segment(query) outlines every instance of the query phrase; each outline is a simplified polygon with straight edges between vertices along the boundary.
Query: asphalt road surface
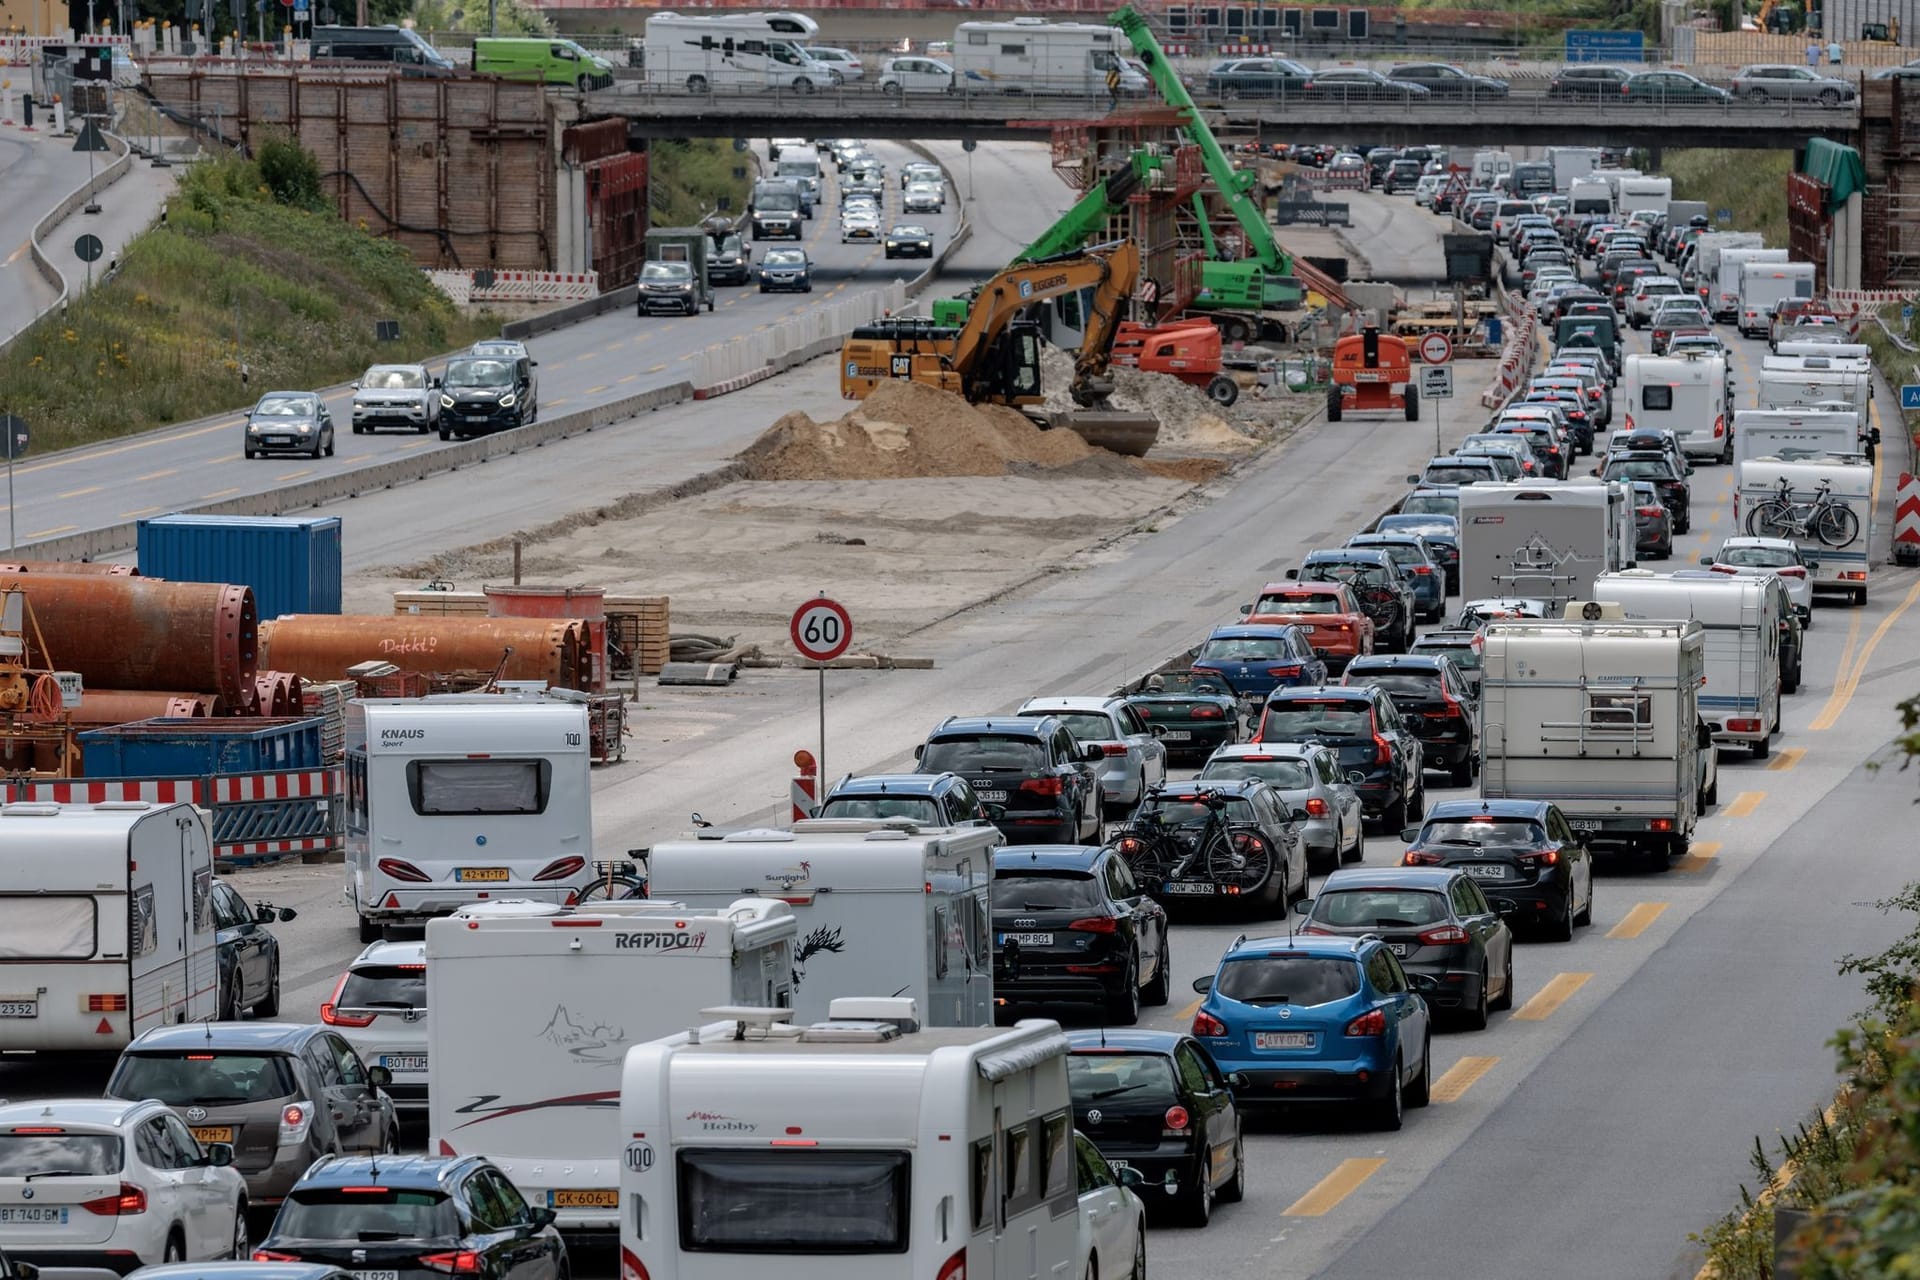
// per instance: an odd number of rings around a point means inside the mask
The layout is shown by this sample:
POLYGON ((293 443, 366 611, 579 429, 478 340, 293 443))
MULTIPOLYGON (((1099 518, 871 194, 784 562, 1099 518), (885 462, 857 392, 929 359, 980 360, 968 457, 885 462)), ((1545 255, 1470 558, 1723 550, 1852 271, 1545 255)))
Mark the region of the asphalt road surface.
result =
POLYGON ((16 127, 0 127, 0 234, 0 341, 6 340, 29 323, 57 297, 57 291, 49 285, 32 262, 28 245, 33 229, 62 199, 88 179, 88 154, 72 152, 69 143, 47 137, 46 133, 28 134, 16 127))

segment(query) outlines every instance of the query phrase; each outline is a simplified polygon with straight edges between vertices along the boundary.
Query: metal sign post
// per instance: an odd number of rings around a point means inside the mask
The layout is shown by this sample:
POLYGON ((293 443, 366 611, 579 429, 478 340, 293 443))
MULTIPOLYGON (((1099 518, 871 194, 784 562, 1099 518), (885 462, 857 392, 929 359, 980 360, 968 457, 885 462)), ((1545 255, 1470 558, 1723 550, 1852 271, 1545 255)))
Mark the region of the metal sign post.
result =
POLYGON ((798 607, 790 619, 790 637, 799 655, 817 664, 819 676, 819 750, 817 760, 818 776, 822 789, 827 778, 826 765, 825 673, 826 664, 845 653, 851 642, 851 622, 849 612, 837 602, 819 595, 798 607))
POLYGON ((1441 402, 1454 396, 1453 373, 1450 365, 1429 365, 1419 370, 1419 389, 1421 399, 1432 402, 1433 407, 1435 436, 1435 456, 1441 456, 1444 451, 1441 442, 1441 402))
POLYGON ((0 414, 0 451, 4 451, 7 467, 8 509, 8 523, 9 527, 8 550, 13 551, 17 545, 14 485, 14 460, 27 452, 30 435, 28 424, 23 420, 10 414, 0 414))

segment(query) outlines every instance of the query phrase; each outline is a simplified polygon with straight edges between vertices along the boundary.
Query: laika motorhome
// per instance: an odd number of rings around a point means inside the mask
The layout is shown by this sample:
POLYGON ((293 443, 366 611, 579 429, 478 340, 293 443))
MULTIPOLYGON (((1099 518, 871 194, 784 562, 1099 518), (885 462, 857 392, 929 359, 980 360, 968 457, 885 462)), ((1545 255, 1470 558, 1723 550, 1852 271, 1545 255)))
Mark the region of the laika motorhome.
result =
POLYGON ((1465 485, 1459 491, 1460 597, 1542 599, 1556 605, 1575 598, 1586 598, 1596 575, 1627 566, 1620 558, 1622 546, 1632 547, 1632 537, 1621 538, 1620 527, 1634 528, 1623 486, 1590 482, 1565 483, 1538 479, 1465 485))

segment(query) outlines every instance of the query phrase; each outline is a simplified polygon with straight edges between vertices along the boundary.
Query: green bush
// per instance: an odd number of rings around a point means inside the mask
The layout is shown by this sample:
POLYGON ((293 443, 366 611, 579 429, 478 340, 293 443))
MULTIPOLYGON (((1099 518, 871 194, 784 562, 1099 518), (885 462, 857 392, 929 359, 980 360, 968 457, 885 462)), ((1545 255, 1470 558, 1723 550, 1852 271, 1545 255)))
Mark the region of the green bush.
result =
POLYGON ((284 205, 316 211, 325 211, 331 208, 322 193, 319 169, 315 156, 288 136, 270 136, 256 148, 257 163, 261 176, 275 200, 284 205))

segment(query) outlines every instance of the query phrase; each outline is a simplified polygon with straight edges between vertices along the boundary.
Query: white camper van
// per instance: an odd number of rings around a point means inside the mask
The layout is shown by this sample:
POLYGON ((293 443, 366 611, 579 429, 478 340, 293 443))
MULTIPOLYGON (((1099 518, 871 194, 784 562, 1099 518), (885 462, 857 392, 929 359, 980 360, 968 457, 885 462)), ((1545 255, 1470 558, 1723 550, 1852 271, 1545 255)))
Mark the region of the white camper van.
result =
POLYGON ((1718 254, 1718 270, 1713 276, 1700 275, 1701 284, 1712 291, 1706 299, 1712 317, 1717 321, 1734 321, 1740 318, 1741 285, 1746 265, 1757 263, 1786 264, 1789 260, 1788 250, 1759 247, 1757 241, 1755 246, 1722 248, 1718 254))
MULTIPOLYGON (((775 1262, 781 1280, 946 1280, 1029 1277, 1078 1279, 1076 1157, 1065 1036, 1051 1020, 1024 1020, 1009 1029, 919 1029, 909 1001, 896 999, 834 1000, 827 1021, 786 1025, 752 1011, 711 1011, 720 1021, 628 1051, 620 1094, 622 1274, 632 1280, 735 1280, 775 1262)), ((1125 1274, 1130 1259, 1101 1259, 1103 1276, 1125 1274)))
POLYGON ((1769 336, 1774 310, 1779 303, 1794 298, 1810 298, 1814 297, 1815 269, 1813 264, 1801 262, 1757 262, 1749 260, 1740 267, 1739 298, 1736 326, 1743 337, 1757 338, 1769 336))
POLYGON ((1617 211, 1628 214, 1643 211, 1665 213, 1672 199, 1673 183, 1671 178, 1638 175, 1622 178, 1617 182, 1617 211))
POLYGON ((1497 179, 1511 174, 1514 164, 1511 152, 1492 150, 1476 151, 1472 157, 1470 183, 1474 188, 1489 189, 1497 179))
POLYGON ((787 904, 767 898, 742 898, 719 910, 696 911, 674 902, 617 901, 576 910, 543 903, 504 901, 471 906, 430 922, 426 928, 430 1150, 485 1154, 503 1169, 532 1204, 552 1208, 565 1231, 612 1235, 617 1227, 620 1143, 615 1125, 622 1062, 630 1046, 680 1031, 712 1006, 786 1007, 791 996, 795 921, 787 904))
POLYGON ((1540 478, 1467 485, 1459 489, 1460 590, 1462 599, 1523 598, 1544 600, 1556 605, 1575 598, 1587 598, 1596 574, 1627 567, 1620 557, 1621 547, 1634 545, 1631 531, 1623 540, 1620 529, 1633 530, 1635 519, 1627 506, 1624 486, 1591 482, 1563 483, 1540 478))
POLYGON ((1808 408, 1840 403, 1850 406, 1857 416, 1856 433, 1863 447, 1870 437, 1862 428, 1870 423, 1870 404, 1873 394, 1873 373, 1870 361, 1845 355, 1764 355, 1757 387, 1757 403, 1760 408, 1808 408))
POLYGON ((1672 429, 1686 456, 1732 461, 1733 438, 1730 432, 1726 357, 1694 350, 1677 356, 1629 355, 1625 362, 1625 432, 1647 428, 1672 429))
POLYGON ((211 845, 203 815, 191 805, 111 802, 88 806, 20 802, 0 807, 0 1052, 116 1052, 149 1028, 215 1018, 219 1002, 211 845))
POLYGON ((1705 684, 1698 696, 1699 712, 1716 742, 1747 747, 1756 760, 1770 755, 1770 739, 1779 728, 1781 684, 1778 615, 1768 597, 1765 579, 1703 573, 1682 576, 1637 569, 1604 576, 1594 586, 1596 600, 1618 603, 1629 620, 1694 619, 1705 631, 1705 684))
POLYGON ((806 94, 834 87, 841 79, 832 68, 812 57, 805 46, 819 35, 818 23, 807 15, 790 12, 758 12, 693 16, 661 11, 647 18, 644 25, 645 77, 648 87, 704 95, 715 91, 770 90, 806 94))
POLYGON ((1144 75, 1123 59, 1131 47, 1117 28, 1097 23, 1050 23, 1038 17, 1023 16, 1006 21, 974 21, 960 23, 955 32, 951 57, 957 88, 964 92, 1104 97, 1108 92, 1108 73, 1116 71, 1121 94, 1143 94, 1151 86, 1144 75))
POLYGON ((362 942, 379 941, 387 924, 422 920, 476 901, 514 898, 559 903, 572 901, 593 876, 587 710, 582 703, 542 694, 448 694, 409 699, 368 699, 349 702, 346 714, 346 893, 358 916, 362 942))
POLYGON ((1607 215, 1612 213, 1613 187, 1604 180, 1588 176, 1574 178, 1568 187, 1569 207, 1569 222, 1590 215, 1607 215))
MULTIPOLYGON (((1874 521, 1873 466, 1859 453, 1809 455, 1789 460, 1774 456, 1752 457, 1739 464, 1736 498, 1739 508, 1751 514, 1755 505, 1775 499, 1784 480, 1794 502, 1811 503, 1823 485, 1833 501, 1852 509, 1858 521, 1856 536, 1843 546, 1830 546, 1811 533, 1793 537, 1809 567, 1808 574, 1814 592, 1840 592, 1856 605, 1866 602, 1870 571, 1868 549, 1873 543, 1874 521)), ((1762 536, 1786 536, 1778 529, 1753 527, 1752 531, 1762 536)))
POLYGON ((1598 148, 1573 146, 1569 147, 1547 147, 1546 154, 1553 173, 1555 190, 1562 194, 1569 194, 1574 183, 1588 174, 1599 164, 1601 153, 1598 148))
POLYGON ((1485 630, 1481 701, 1482 795, 1490 799, 1550 800, 1560 806, 1571 826, 1597 844, 1623 846, 1650 854, 1663 869, 1668 857, 1685 853, 1699 810, 1701 731, 1696 699, 1704 677, 1704 630, 1693 620, 1627 621, 1619 605, 1587 601, 1569 603, 1564 620, 1492 621, 1485 630))
POLYGON ((915 998, 931 1026, 985 1026, 993 1021, 990 889, 994 852, 1005 840, 993 827, 923 827, 902 820, 828 819, 796 820, 791 828, 702 832, 693 838, 655 844, 648 858, 650 894, 708 910, 750 893, 776 897, 792 905, 799 929, 794 964, 793 1008, 801 1021, 824 1017, 831 999, 883 987, 883 994, 915 998))
MULTIPOLYGON (((1742 409, 1735 413, 1735 468, 1750 458, 1771 457, 1787 460, 1858 452, 1859 415, 1851 410, 1817 410, 1797 407, 1742 409)), ((1736 489, 1736 521, 1741 515, 1736 489)))

